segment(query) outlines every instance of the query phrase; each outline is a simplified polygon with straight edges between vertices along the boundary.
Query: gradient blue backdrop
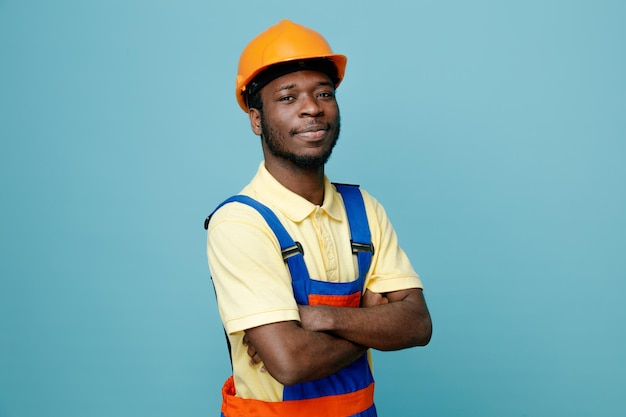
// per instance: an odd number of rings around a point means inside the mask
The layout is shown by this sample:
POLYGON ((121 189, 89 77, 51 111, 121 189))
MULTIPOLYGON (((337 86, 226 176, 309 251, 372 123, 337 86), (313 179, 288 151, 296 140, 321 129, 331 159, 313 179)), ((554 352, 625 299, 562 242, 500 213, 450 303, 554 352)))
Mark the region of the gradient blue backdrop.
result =
POLYGON ((626 1, 338 1, 299 2, 0 0, 0 417, 217 416, 220 387, 230 371, 206 263, 203 219, 219 201, 240 189, 253 175, 261 158, 259 143, 234 99, 234 80, 239 53, 252 37, 284 17, 322 31, 336 51, 349 56, 345 81, 338 91, 343 120, 342 137, 326 171, 333 180, 359 183, 384 203, 421 278, 434 320, 434 337, 429 347, 375 355, 380 416, 626 416, 625 254, 626 168, 626 1))

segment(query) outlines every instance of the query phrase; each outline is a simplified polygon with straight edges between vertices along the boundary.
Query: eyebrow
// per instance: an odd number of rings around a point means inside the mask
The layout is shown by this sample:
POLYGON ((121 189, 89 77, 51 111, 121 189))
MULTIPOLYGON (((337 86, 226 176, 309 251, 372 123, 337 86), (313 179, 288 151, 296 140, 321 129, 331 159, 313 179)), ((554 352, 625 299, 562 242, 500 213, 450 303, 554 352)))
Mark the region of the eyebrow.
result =
MULTIPOLYGON (((288 83, 290 84, 285 84, 281 85, 277 88, 276 88, 275 92, 279 92, 279 91, 292 89, 298 86, 297 85, 296 83, 288 83)), ((332 86, 334 87, 333 83, 329 81, 320 81, 315 84, 315 88, 322 86, 332 86)))

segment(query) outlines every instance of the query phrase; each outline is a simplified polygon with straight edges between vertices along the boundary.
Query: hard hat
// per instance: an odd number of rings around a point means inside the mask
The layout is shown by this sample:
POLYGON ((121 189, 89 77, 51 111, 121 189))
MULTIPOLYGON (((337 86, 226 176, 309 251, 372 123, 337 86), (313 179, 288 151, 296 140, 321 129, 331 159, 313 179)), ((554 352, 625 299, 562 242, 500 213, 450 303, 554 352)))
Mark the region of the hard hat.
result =
POLYGON ((317 32, 288 20, 283 20, 272 26, 252 40, 243 51, 239 60, 238 73, 236 80, 236 98, 241 108, 246 112, 248 111, 245 96, 249 84, 257 75, 267 68, 276 64, 294 61, 303 61, 321 58, 332 61, 336 69, 335 88, 339 85, 344 75, 347 57, 339 54, 334 54, 325 39, 317 32))

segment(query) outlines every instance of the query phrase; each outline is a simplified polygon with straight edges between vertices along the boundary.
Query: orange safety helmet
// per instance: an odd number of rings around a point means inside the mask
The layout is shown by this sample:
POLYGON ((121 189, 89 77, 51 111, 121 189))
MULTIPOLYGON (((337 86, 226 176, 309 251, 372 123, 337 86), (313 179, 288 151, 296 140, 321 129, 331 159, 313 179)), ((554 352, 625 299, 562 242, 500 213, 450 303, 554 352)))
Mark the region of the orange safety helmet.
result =
POLYGON ((236 98, 243 111, 248 112, 245 96, 248 85, 260 72, 275 64, 296 61, 324 58, 330 60, 336 68, 337 76, 335 87, 339 85, 343 78, 348 57, 338 54, 334 54, 325 39, 317 32, 288 20, 283 20, 272 26, 252 40, 243 51, 239 60, 238 73, 236 80, 236 98))

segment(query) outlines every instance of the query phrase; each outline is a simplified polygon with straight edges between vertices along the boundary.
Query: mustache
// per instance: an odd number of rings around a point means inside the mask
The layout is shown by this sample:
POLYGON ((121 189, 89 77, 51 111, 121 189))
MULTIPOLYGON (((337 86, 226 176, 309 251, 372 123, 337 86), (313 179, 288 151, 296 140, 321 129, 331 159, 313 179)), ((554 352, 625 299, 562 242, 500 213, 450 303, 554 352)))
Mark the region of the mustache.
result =
POLYGON ((312 132, 323 130, 328 131, 332 127, 327 123, 320 123, 314 121, 303 126, 296 128, 291 129, 289 133, 293 135, 296 134, 312 132))

